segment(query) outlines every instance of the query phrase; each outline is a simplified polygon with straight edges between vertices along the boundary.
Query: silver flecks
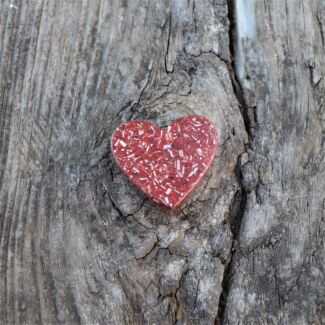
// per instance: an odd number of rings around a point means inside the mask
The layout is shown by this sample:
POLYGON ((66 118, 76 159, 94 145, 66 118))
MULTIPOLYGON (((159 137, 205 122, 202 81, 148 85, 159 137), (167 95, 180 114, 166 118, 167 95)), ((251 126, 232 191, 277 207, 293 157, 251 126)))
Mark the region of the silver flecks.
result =
POLYGON ((114 133, 112 141, 112 151, 119 165, 129 176, 132 181, 158 203, 162 203, 169 207, 175 207, 192 188, 199 178, 200 179, 211 163, 215 151, 216 143, 216 134, 214 129, 210 122, 201 117, 197 117, 192 115, 178 120, 165 129, 159 129, 148 122, 136 121, 132 121, 125 123, 119 128, 114 133))

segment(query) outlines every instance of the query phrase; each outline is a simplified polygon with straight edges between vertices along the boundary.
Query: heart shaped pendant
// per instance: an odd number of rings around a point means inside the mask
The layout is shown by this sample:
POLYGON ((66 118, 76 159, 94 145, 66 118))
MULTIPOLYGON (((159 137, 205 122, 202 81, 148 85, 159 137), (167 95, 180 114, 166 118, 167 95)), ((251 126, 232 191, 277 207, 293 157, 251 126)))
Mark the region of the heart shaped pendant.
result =
POLYGON ((134 184, 155 201, 169 208, 175 208, 183 201, 201 179, 211 164, 216 153, 218 136, 217 132, 210 121, 202 116, 194 115, 189 115, 176 120, 167 128, 161 129, 156 125, 146 121, 134 120, 121 124, 114 132, 111 139, 111 148, 115 159, 118 165, 134 184))

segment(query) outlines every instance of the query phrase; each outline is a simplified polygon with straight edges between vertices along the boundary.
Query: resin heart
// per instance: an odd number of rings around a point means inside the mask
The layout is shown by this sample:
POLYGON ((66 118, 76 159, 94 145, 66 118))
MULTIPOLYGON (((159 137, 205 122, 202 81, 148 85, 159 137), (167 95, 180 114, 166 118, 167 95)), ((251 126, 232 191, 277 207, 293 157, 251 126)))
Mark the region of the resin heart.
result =
POLYGON ((174 121, 168 128, 161 129, 154 124, 145 121, 133 120, 122 124, 114 131, 111 141, 111 147, 115 159, 118 165, 134 184, 155 201, 169 208, 174 208, 182 202, 200 180, 211 164, 216 151, 218 135, 211 122, 202 116, 194 115, 189 115, 174 121))

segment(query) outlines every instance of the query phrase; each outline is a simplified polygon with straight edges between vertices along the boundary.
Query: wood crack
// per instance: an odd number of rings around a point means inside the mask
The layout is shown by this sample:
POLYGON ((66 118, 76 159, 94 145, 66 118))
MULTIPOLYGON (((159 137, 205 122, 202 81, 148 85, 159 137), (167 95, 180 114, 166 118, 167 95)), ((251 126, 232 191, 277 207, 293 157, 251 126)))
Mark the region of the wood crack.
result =
MULTIPOLYGON (((246 208, 248 190, 244 186, 241 162, 241 156, 243 153, 238 156, 236 167, 236 177, 239 187, 238 191, 239 197, 239 209, 230 209, 229 217, 229 221, 231 225, 230 229, 232 233, 232 241, 230 255, 228 258, 228 262, 225 266, 222 284, 222 289, 219 300, 218 313, 215 323, 218 325, 224 324, 228 296, 230 292, 232 277, 234 273, 236 256, 237 245, 240 235, 241 226, 246 208)), ((235 26, 235 10, 236 0, 227 0, 229 28, 229 48, 231 56, 231 63, 226 62, 229 72, 234 93, 237 99, 243 119, 245 128, 250 140, 250 148, 252 143, 252 137, 250 136, 249 119, 247 115, 247 106, 245 102, 244 92, 239 79, 236 73, 235 60, 235 45, 236 41, 235 26)))

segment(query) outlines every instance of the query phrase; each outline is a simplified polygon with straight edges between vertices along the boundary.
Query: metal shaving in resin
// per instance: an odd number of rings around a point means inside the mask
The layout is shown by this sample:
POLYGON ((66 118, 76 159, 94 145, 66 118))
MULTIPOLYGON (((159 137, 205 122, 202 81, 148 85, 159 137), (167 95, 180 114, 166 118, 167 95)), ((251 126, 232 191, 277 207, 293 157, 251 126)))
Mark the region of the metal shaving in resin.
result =
POLYGON ((200 180, 211 164, 215 154, 217 146, 218 135, 211 122, 202 116, 194 115, 188 115, 175 121, 165 129, 161 129, 154 124, 145 121, 133 120, 122 124, 114 131, 111 141, 111 147, 115 159, 118 165, 131 180, 134 184, 155 201, 169 208, 174 208, 182 202, 200 180))

